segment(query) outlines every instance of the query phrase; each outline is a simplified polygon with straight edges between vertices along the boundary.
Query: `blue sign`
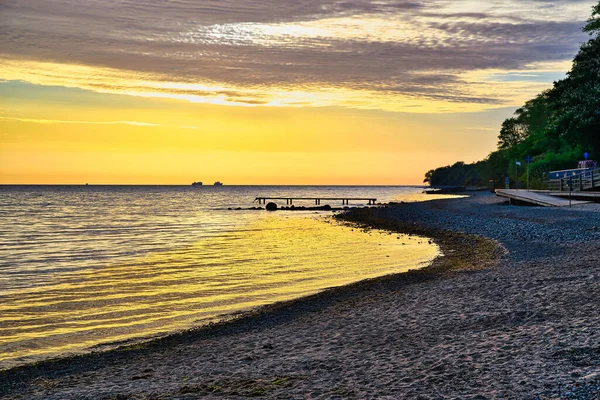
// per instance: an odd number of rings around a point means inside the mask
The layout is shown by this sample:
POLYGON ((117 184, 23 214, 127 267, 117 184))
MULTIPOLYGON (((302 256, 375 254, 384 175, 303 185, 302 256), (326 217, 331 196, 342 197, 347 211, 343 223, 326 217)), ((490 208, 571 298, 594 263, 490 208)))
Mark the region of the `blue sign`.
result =
POLYGON ((525 157, 526 164, 527 162, 528 164, 532 162, 533 160, 534 159, 530 156, 529 156, 525 157))
POLYGON ((584 155, 583 154, 585 160, 588 160, 589 156, 589 153, 585 152, 584 155))

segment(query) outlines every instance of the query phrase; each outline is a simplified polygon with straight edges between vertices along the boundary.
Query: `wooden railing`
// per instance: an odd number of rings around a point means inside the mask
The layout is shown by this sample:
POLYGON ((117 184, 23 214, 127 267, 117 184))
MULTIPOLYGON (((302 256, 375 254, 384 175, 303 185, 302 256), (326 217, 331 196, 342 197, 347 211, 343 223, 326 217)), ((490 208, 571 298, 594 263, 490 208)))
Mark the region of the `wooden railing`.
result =
POLYGON ((600 186, 600 167, 599 168, 586 170, 580 174, 565 178, 550 180, 548 183, 549 190, 561 192, 570 190, 569 181, 571 182, 571 191, 583 191, 592 189, 600 186))

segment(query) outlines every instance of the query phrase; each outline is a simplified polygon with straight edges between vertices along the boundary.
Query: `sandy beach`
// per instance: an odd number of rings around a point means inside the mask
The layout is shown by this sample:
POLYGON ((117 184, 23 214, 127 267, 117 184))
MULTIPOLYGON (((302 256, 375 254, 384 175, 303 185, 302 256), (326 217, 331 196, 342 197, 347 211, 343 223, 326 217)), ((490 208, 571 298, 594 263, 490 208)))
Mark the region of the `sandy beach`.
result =
POLYGON ((348 399, 596 399, 600 398, 600 204, 558 209, 510 206, 490 193, 479 193, 469 198, 441 200, 356 211, 345 218, 363 225, 432 237, 445 253, 425 270, 374 279, 327 291, 306 298, 265 307, 229 321, 118 350, 50 361, 0 372, 0 397, 7 399, 192 399, 197 398, 348 399))

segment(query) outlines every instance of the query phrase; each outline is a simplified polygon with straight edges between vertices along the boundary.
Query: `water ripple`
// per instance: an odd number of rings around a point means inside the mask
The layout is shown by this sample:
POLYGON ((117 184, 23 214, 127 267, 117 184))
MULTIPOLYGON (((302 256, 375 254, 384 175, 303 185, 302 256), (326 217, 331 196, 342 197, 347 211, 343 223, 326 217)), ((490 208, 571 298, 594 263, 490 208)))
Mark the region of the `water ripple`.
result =
POLYGON ((298 213, 269 213, 258 211, 227 211, 226 207, 251 206, 254 197, 267 194, 279 197, 307 197, 344 195, 354 197, 376 197, 385 201, 411 198, 418 190, 405 188, 282 187, 7 187, 0 187, 0 363, 3 368, 62 354, 80 352, 106 342, 115 343, 179 330, 209 321, 221 315, 312 293, 321 289, 424 265, 437 255, 438 249, 421 238, 362 231, 322 220, 329 214, 298 213))

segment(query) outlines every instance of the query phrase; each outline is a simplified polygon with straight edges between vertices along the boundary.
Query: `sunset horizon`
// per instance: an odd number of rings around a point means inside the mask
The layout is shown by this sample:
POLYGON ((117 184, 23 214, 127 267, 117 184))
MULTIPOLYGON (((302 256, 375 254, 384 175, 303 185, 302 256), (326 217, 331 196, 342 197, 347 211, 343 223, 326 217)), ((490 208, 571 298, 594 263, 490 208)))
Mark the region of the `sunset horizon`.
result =
POLYGON ((118 184, 187 184, 199 179, 239 184, 421 184, 427 170, 459 161, 470 163, 484 158, 495 148, 502 121, 510 116, 522 103, 564 77, 585 34, 581 32, 593 1, 543 3, 509 1, 495 5, 466 1, 392 2, 310 2, 301 6, 292 2, 254 3, 206 2, 202 6, 186 0, 167 7, 149 3, 129 8, 125 2, 108 7, 93 0, 80 9, 63 0, 47 6, 30 1, 5 5, 0 14, 9 35, 0 47, 0 184, 70 184, 87 183, 118 184))
POLYGON ((317 400, 562 399, 599 400, 600 389, 600 0, 0 0, 0 398, 8 400, 305 399, 317 400))

